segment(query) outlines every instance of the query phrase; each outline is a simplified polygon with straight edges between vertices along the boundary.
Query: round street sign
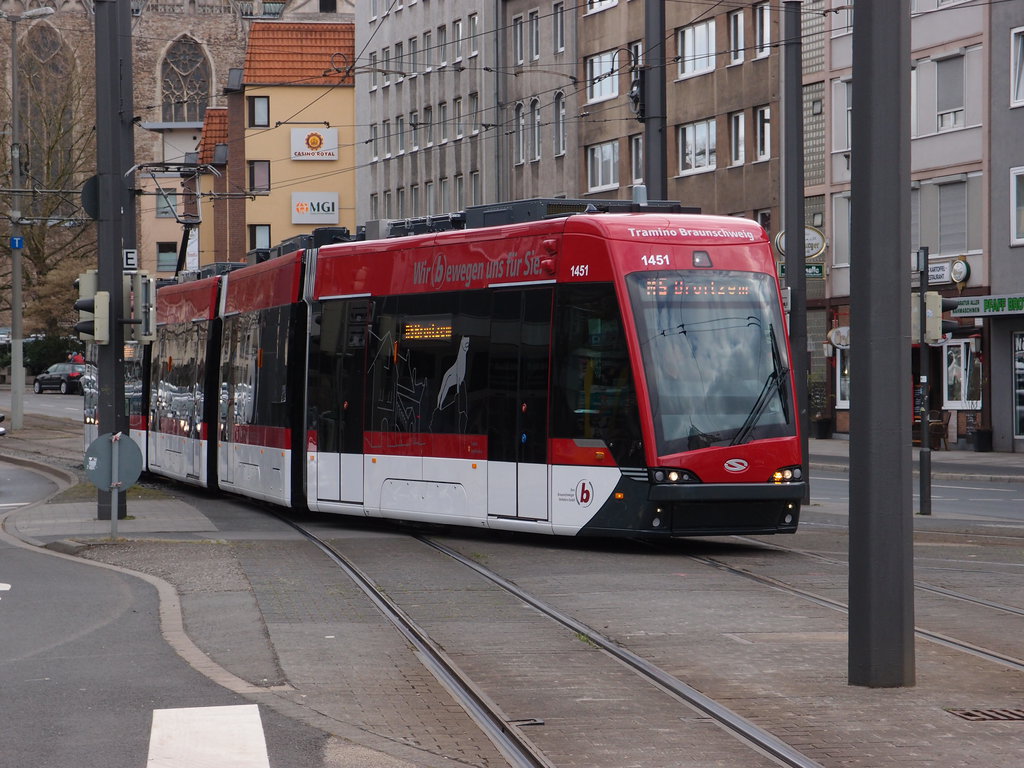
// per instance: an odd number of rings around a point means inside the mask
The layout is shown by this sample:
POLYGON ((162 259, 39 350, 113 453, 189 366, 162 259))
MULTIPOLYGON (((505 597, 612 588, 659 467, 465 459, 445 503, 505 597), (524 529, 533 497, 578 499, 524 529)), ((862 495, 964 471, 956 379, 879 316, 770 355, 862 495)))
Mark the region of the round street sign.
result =
POLYGON ((86 475, 90 482, 102 491, 110 491, 116 482, 119 491, 127 490, 137 482, 142 470, 142 454, 138 445, 127 435, 121 432, 116 442, 111 433, 105 433, 96 438, 89 446, 85 454, 84 462, 86 475), (114 450, 117 450, 117 476, 113 477, 113 466, 114 450))
MULTIPOLYGON (((823 254, 826 246, 826 239, 824 233, 816 227, 806 225, 804 229, 805 259, 810 259, 815 258, 823 254)), ((781 230, 775 237, 775 245, 776 249, 780 254, 785 255, 785 230, 781 230)))

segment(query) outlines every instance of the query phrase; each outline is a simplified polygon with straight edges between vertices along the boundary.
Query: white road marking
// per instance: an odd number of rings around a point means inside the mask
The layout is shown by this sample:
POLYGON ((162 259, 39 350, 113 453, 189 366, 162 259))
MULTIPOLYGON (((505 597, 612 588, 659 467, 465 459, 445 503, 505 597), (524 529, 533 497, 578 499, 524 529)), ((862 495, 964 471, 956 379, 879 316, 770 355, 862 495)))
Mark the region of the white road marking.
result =
POLYGON ((147 768, 270 768, 258 705, 248 705, 154 710, 147 764, 147 768))
POLYGON ((20 507, 25 506, 26 503, 4 503, 0 504, 0 508, 16 508, 20 507))

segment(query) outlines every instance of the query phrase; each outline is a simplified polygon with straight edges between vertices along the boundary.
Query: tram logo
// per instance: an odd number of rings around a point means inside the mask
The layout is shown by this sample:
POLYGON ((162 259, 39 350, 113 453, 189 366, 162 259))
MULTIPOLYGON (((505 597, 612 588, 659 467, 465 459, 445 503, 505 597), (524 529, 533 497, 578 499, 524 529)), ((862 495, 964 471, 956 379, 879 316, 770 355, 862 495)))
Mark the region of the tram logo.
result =
POLYGON ((593 500, 594 494, 593 484, 587 480, 581 480, 577 485, 575 491, 575 499, 577 504, 582 507, 589 507, 593 500))
POLYGON ((746 460, 738 458, 728 459, 724 464, 724 468, 728 471, 734 473, 740 473, 745 471, 748 469, 749 465, 746 460))

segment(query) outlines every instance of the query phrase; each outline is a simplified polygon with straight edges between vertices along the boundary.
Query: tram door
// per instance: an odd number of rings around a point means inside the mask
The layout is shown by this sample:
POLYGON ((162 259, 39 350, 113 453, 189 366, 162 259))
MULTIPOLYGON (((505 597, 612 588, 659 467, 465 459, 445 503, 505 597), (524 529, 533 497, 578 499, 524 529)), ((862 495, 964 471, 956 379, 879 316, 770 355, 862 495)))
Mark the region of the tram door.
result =
POLYGON ((494 292, 490 342, 488 432, 488 498, 490 515, 540 520, 549 519, 549 505, 547 451, 547 415, 552 294, 550 287, 494 292))

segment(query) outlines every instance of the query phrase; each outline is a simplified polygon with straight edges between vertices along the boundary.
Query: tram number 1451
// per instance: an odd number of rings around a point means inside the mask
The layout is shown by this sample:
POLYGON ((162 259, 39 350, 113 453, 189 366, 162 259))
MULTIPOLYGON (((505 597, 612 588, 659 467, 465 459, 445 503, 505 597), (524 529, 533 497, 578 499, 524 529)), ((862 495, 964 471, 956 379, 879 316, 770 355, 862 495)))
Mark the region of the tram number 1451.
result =
POLYGON ((670 258, 668 254, 651 254, 642 256, 642 261, 645 266, 670 266, 670 258))
POLYGON ((589 273, 589 265, 585 264, 579 265, 573 265, 570 270, 571 276, 580 278, 587 277, 589 273))

